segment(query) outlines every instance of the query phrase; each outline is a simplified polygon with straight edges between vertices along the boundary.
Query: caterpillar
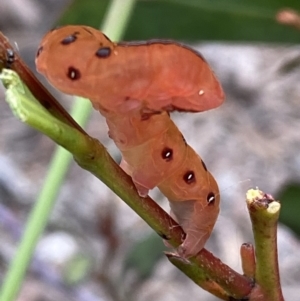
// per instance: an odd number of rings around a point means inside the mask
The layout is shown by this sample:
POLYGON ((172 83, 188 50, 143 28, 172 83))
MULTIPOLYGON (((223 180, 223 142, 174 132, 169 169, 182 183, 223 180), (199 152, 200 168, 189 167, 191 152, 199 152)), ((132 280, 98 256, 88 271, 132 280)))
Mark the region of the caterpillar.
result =
POLYGON ((140 195, 145 197, 150 190, 157 186, 168 199, 171 207, 171 215, 181 226, 187 235, 178 250, 181 256, 188 258, 197 254, 204 246, 211 233, 219 213, 220 196, 217 183, 197 153, 188 145, 180 131, 171 119, 169 113, 175 110, 187 112, 200 112, 218 107, 224 100, 224 94, 221 86, 208 64, 200 54, 187 46, 168 40, 154 40, 143 42, 130 42, 114 43, 103 33, 91 27, 74 25, 69 25, 52 31, 45 35, 41 42, 36 55, 36 65, 38 72, 42 73, 53 86, 65 93, 89 98, 96 109, 106 118, 110 136, 121 152, 122 156, 121 166, 131 177, 140 195))

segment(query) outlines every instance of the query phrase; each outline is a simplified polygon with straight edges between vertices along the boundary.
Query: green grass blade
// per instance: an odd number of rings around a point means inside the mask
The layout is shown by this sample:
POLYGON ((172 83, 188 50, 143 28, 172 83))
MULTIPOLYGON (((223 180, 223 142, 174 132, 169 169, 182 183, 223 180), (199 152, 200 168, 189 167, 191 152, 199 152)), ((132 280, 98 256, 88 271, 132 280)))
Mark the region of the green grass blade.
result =
MULTIPOLYGON (((35 205, 29 217, 23 237, 16 254, 4 280, 0 294, 0 301, 14 301, 17 295, 29 264, 37 242, 44 229, 54 204, 55 200, 71 161, 71 154, 61 147, 57 147, 54 154, 48 170, 44 185, 39 195, 35 205)), ((103 27, 113 36, 117 38, 121 36, 136 0, 113 0, 109 12, 103 27), (120 22, 114 22, 117 17, 120 22), (120 18, 120 9, 123 12, 120 18)), ((21 119, 29 124, 26 114, 22 110, 23 103, 26 103, 29 110, 39 109, 43 113, 43 108, 34 100, 31 102, 22 101, 20 104, 12 94, 17 94, 23 101, 28 95, 27 88, 20 84, 17 84, 13 78, 13 83, 15 86, 14 90, 9 89, 7 93, 7 98, 11 103, 12 109, 21 119), (36 106, 31 105, 36 103, 36 106), (17 104, 22 108, 20 109, 17 104)), ((81 125, 85 125, 90 115, 91 110, 91 106, 89 102, 85 102, 81 99, 77 97, 71 113, 75 120, 81 125)), ((58 132, 61 130, 57 120, 51 126, 56 126, 58 132)), ((8 85, 7 78, 2 77, 4 85, 8 85)), ((51 118, 47 118, 49 127, 51 125, 51 118)), ((43 114, 39 115, 43 120, 43 114)))

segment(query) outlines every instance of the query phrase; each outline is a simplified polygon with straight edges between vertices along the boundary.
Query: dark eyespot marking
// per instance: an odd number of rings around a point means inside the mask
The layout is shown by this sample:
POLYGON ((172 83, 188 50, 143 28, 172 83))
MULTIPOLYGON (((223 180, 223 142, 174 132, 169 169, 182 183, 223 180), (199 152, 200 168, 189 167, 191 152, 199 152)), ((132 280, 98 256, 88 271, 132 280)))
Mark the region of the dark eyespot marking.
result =
POLYGON ((76 80, 80 79, 81 75, 80 71, 77 69, 73 67, 69 67, 68 70, 67 74, 68 78, 70 78, 72 80, 76 80))
POLYGON ((101 47, 103 48, 99 48, 96 52, 96 56, 100 58, 105 58, 109 57, 111 53, 111 49, 108 47, 101 47))
POLYGON ((36 57, 40 57, 39 56, 43 50, 43 46, 40 46, 37 51, 36 57))
POLYGON ((15 60, 15 57, 13 49, 6 49, 6 67, 9 68, 10 68, 12 64, 15 60))
POLYGON ((165 147, 162 152, 161 154, 162 158, 163 159, 167 162, 171 161, 173 158, 173 150, 171 148, 165 147))
POLYGON ((215 202, 215 194, 213 192, 209 192, 211 193, 208 193, 207 198, 208 205, 213 205, 215 202))
POLYGON ((108 36, 103 33, 102 33, 105 38, 110 42, 112 41, 108 38, 108 36))
POLYGON ((201 160, 202 165, 205 171, 207 171, 207 168, 203 160, 201 160))
POLYGON ((195 182, 196 180, 196 179, 195 175, 193 171, 188 171, 184 174, 183 179, 187 184, 191 184, 195 182))
POLYGON ((73 35, 70 35, 64 38, 61 42, 62 45, 67 45, 72 43, 76 41, 77 37, 75 34, 71 34, 73 35))

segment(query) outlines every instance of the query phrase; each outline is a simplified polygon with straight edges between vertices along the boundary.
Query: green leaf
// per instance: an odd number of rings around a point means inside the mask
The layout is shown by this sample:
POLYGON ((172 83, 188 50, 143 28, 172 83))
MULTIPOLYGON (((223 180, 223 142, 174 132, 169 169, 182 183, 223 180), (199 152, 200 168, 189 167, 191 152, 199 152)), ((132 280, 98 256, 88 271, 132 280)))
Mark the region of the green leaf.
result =
POLYGON ((163 252, 166 248, 162 242, 161 238, 157 234, 153 233, 141 240, 140 240, 133 245, 131 249, 128 253, 127 257, 124 262, 124 274, 130 270, 135 270, 138 275, 138 278, 141 280, 148 278, 152 275, 154 269, 158 261, 164 256, 163 252))
MULTIPOLYGON (((254 0, 154 0, 150 1, 139 1, 131 19, 125 36, 125 40, 142 40, 154 38, 169 38, 173 39, 194 41, 205 40, 241 41, 296 43, 300 42, 300 34, 297 30, 277 23, 275 17, 278 11, 283 8, 288 7, 292 8, 296 10, 300 10, 300 2, 297 0, 287 0, 283 2, 280 0, 270 0, 266 1, 254 0)), ((99 20, 108 4, 107 0, 100 1, 96 0, 82 1, 76 0, 61 20, 61 24, 84 24, 97 27, 99 20)))
POLYGON ((278 198, 281 202, 282 206, 281 207, 281 211, 279 220, 283 223, 289 227, 296 233, 300 236, 300 221, 299 217, 300 207, 300 185, 298 184, 291 184, 287 186, 279 193, 278 198))

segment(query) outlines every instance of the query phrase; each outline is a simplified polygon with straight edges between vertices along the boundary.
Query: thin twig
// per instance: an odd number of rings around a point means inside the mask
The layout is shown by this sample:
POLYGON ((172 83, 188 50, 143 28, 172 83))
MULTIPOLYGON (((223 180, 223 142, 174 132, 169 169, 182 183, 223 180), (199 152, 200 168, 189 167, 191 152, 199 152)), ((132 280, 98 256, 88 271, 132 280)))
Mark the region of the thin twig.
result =
POLYGON ((256 266, 255 257, 255 251, 253 245, 248 243, 244 243, 241 247, 240 252, 242 264, 242 268, 244 275, 251 279, 254 279, 255 275, 256 266))
MULTIPOLYGON (((141 198, 137 193, 134 185, 130 177, 124 173, 107 152, 104 146, 95 139, 83 134, 76 129, 58 120, 53 116, 33 99, 26 87, 18 88, 13 85, 24 85, 20 82, 16 82, 17 75, 13 73, 9 70, 5 70, 1 77, 6 79, 7 92, 7 99, 16 115, 29 125, 39 130, 72 153, 78 164, 83 168, 88 170, 103 182, 122 199, 162 237, 168 240, 169 243, 176 248, 181 244, 184 233, 181 227, 157 204, 149 197, 141 198)), ((192 280, 199 284, 202 278, 205 283, 209 279, 217 283, 231 296, 235 298, 241 298, 250 293, 252 286, 251 280, 239 274, 224 264, 204 248, 195 259, 191 259, 189 263, 184 263, 187 269, 192 266, 193 272, 187 274, 192 280), (199 277, 199 275, 207 275, 204 277, 199 277)), ((211 293, 216 293, 215 290, 211 293)))
POLYGON ((8 68, 17 72, 36 99, 40 102, 42 106, 46 109, 58 119, 72 126, 81 132, 85 134, 85 132, 75 121, 62 106, 48 91, 38 80, 33 73, 24 62, 20 57, 17 52, 13 50, 13 46, 9 42, 7 38, 0 32, 0 71, 4 68, 8 68), (8 58, 8 54, 12 51, 13 57, 8 58), (12 60, 11 62, 7 60, 12 60))
MULTIPOLYGON (((251 219, 255 242, 256 262, 255 280, 260 289, 260 293, 264 294, 264 300, 275 301, 282 301, 284 300, 281 289, 279 273, 277 247, 277 226, 280 209, 280 203, 271 196, 259 190, 249 190, 247 194, 247 204, 251 219)), ((250 300, 261 300, 253 298, 254 291, 250 300)))

